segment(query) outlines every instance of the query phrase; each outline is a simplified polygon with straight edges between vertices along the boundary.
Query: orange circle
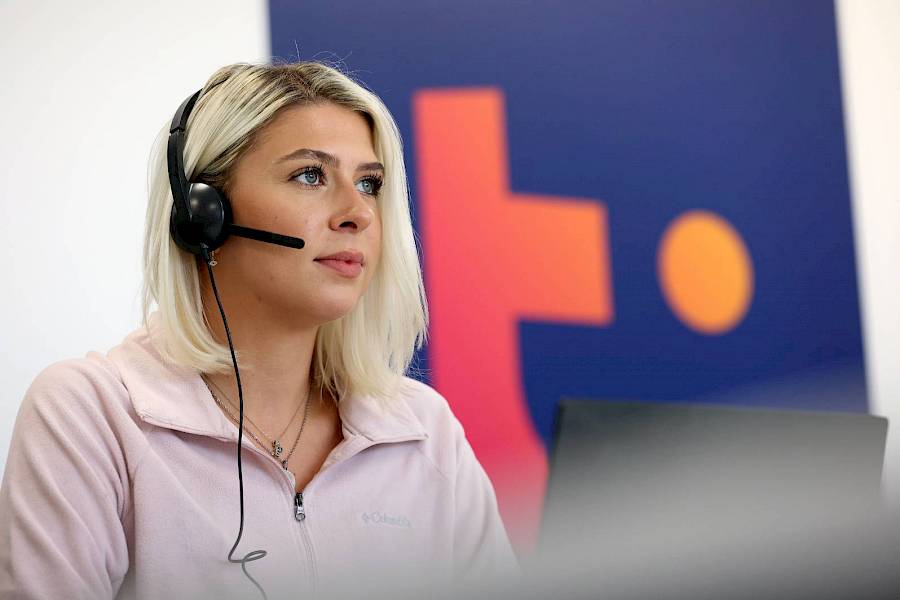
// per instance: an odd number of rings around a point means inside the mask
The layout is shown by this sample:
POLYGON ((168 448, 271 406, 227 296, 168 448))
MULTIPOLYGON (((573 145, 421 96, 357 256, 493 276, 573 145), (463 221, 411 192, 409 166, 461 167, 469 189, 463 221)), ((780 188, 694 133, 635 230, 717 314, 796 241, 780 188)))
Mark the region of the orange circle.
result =
POLYGON ((704 334, 723 334, 737 326, 744 318, 752 300, 754 281, 752 260, 742 238, 726 219, 708 211, 692 211, 683 214, 672 222, 664 233, 659 246, 657 260, 658 275, 663 294, 673 313, 688 327, 704 334))

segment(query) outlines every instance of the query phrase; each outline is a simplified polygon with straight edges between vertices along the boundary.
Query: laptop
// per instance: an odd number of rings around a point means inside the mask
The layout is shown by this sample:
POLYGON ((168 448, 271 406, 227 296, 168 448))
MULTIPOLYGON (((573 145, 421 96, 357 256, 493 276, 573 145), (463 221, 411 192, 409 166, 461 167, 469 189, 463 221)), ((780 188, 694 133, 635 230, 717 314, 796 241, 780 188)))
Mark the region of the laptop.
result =
POLYGON ((771 548, 780 541, 826 529, 880 509, 882 472, 888 420, 868 415, 718 406, 605 401, 586 399, 562 399, 558 408, 548 487, 540 533, 539 552, 545 557, 572 555, 591 558, 597 564, 637 564, 655 557, 660 561, 695 552, 708 554, 714 548, 726 553, 740 547, 771 548))

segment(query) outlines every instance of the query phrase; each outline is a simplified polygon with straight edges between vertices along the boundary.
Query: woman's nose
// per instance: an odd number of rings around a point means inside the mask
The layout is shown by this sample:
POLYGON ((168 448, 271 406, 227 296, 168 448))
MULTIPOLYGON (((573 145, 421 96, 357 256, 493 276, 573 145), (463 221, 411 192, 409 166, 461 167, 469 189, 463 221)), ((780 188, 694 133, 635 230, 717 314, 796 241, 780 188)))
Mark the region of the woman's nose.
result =
POLYGON ((336 208, 331 218, 330 225, 333 230, 349 229, 358 232, 365 230, 371 223, 374 217, 373 201, 367 199, 368 197, 357 189, 353 183, 347 183, 339 186, 336 191, 339 196, 335 204, 336 208))

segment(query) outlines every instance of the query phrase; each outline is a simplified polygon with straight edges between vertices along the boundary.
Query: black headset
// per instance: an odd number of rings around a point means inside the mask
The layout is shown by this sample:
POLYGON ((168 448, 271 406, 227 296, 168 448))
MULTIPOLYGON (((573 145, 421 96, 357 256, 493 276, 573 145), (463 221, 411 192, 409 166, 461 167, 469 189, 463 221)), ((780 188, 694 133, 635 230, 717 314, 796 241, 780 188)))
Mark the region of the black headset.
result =
POLYGON ((170 221, 170 232, 175 243, 184 250, 192 254, 201 256, 220 247, 231 234, 263 242, 299 249, 305 246, 303 239, 261 230, 234 225, 230 202, 223 191, 200 182, 189 182, 184 171, 184 151, 187 121, 202 91, 198 90, 184 101, 175 113, 170 126, 167 150, 168 175, 173 196, 173 203, 170 221))
POLYGON ((173 197, 173 202, 170 220, 170 233, 177 246, 194 255, 202 257, 206 265, 229 345, 239 394, 239 417, 237 461, 239 485, 240 519, 238 535, 227 557, 229 562, 241 564, 243 572, 267 600, 267 596, 263 588, 247 571, 247 563, 265 557, 267 553, 263 550, 253 550, 240 559, 231 558, 241 540, 244 524, 244 501, 242 467, 242 449, 244 406, 242 386, 231 334, 217 288, 212 267, 216 264, 209 254, 221 246, 231 234, 259 241, 302 250, 305 244, 302 239, 261 230, 234 225, 230 202, 223 191, 201 182, 189 182, 184 170, 184 150, 188 118, 202 91, 200 90, 188 97, 180 106, 173 117, 169 133, 167 152, 168 175, 173 197))

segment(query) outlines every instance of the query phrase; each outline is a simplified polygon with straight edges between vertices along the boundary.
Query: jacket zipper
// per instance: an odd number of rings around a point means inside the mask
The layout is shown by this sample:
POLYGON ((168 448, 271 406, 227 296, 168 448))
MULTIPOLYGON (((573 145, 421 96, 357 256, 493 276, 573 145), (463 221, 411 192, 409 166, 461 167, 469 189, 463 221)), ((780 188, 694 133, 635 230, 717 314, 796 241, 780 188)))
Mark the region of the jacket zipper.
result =
POLYGON ((294 508, 295 512, 294 515, 297 521, 302 522, 306 517, 306 515, 303 503, 303 496, 302 492, 297 492, 295 496, 294 503, 294 508))
MULTIPOLYGON (((306 527, 300 526, 300 533, 310 569, 312 591, 316 591, 318 575, 315 559, 312 550, 312 543, 306 527)), ((303 502, 303 492, 296 492, 294 499, 294 517, 300 524, 305 520, 306 516, 305 508, 303 502)))

